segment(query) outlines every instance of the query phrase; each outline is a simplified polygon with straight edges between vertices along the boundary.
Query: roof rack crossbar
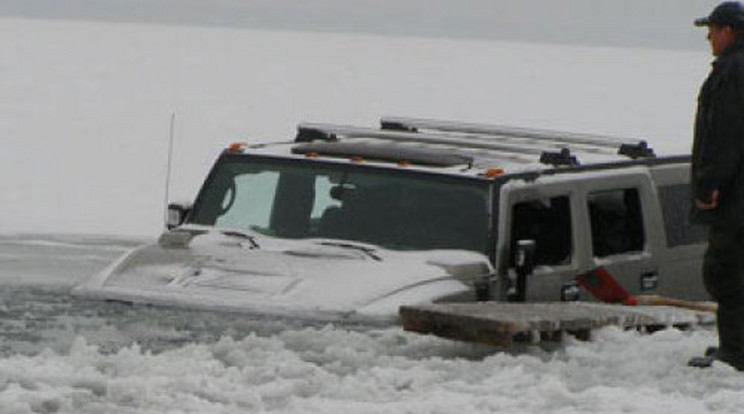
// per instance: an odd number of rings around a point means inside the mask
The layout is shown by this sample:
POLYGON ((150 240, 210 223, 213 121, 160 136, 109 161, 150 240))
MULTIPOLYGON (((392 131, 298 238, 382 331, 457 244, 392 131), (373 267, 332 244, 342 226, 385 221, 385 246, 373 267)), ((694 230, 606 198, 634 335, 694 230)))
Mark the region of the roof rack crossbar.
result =
POLYGON ((380 120, 381 129, 414 132, 429 130, 447 133, 459 133, 521 138, 535 140, 560 142, 570 144, 583 144, 607 147, 615 149, 623 146, 630 147, 641 146, 648 148, 645 140, 582 133, 578 133, 541 129, 524 128, 494 125, 458 122, 417 118, 395 117, 385 117, 380 120))
MULTIPOLYGON (((308 137, 330 141, 334 141, 340 136, 348 139, 361 138, 370 138, 400 142, 446 145, 456 146, 462 148, 493 150, 521 154, 533 154, 539 156, 547 149, 543 146, 502 143, 486 139, 472 139, 472 137, 461 137, 439 134, 418 133, 394 130, 382 130, 370 128, 325 124, 303 123, 298 126, 296 142, 309 142, 308 137)), ((551 145, 549 149, 561 149, 561 145, 551 145)))

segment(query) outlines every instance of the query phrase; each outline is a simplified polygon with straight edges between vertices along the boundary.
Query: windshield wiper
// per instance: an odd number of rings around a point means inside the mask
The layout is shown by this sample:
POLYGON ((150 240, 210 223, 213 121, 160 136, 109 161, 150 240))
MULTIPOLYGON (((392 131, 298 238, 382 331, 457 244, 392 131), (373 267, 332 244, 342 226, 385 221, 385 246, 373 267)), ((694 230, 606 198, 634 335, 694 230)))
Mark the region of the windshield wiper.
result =
POLYGON ((375 249, 366 246, 358 245, 352 243, 338 242, 325 241, 323 242, 319 242, 320 245, 338 247, 356 250, 362 252, 366 254, 371 258, 377 261, 382 261, 382 258, 378 255, 376 253, 375 249))
POLYGON ((254 236, 244 232, 236 230, 219 230, 220 233, 227 236, 235 237, 247 240, 250 244, 250 249, 260 249, 259 245, 256 241, 254 236))

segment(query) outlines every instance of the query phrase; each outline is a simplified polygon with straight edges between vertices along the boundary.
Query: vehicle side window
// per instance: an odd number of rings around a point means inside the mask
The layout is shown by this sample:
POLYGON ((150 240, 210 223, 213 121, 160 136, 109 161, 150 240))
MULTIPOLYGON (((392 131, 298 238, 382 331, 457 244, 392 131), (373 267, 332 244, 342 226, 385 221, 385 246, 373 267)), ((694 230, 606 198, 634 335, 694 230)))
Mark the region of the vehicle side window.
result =
POLYGON ((673 247, 677 246, 701 243, 705 241, 707 233, 704 226, 691 224, 689 220, 689 215, 691 207, 691 197, 689 183, 658 187, 657 191, 662 210, 668 247, 673 247))
POLYGON ((570 209, 569 197, 565 196, 552 197, 554 198, 527 201, 514 204, 512 214, 511 245, 511 252, 515 251, 516 245, 519 240, 534 240, 536 245, 536 265, 550 265, 565 264, 570 262, 572 251, 572 243, 570 209))
POLYGON ((643 251, 645 239, 643 227, 643 219, 638 189, 620 189, 590 193, 587 198, 591 227, 593 252, 595 257, 601 257, 630 252, 643 251))

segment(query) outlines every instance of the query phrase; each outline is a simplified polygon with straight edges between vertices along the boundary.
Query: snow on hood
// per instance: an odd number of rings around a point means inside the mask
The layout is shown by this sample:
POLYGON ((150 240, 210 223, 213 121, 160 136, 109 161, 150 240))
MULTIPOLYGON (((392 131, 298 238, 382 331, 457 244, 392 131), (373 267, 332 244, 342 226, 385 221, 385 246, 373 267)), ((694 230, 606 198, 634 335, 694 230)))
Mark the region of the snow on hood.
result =
POLYGON ((476 279, 485 277, 492 271, 487 258, 477 253, 457 250, 442 250, 405 252, 388 250, 362 243, 327 239, 287 240, 244 233, 188 230, 165 233, 158 243, 143 246, 130 252, 108 269, 79 285, 74 291, 84 296, 202 308, 217 308, 252 312, 303 315, 315 314, 336 319, 338 315, 373 314, 377 316, 394 317, 400 305, 427 302, 450 296, 463 295, 473 291, 472 284, 476 279))

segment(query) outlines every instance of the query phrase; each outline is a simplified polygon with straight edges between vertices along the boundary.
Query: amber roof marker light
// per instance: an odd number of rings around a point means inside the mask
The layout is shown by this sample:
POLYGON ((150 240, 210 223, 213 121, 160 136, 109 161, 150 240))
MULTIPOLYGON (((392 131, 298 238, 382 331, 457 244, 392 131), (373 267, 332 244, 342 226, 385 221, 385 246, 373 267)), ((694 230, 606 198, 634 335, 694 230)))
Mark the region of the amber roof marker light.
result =
POLYGON ((504 174, 505 173, 504 169, 500 168, 491 168, 486 171, 485 176, 488 178, 494 178, 504 174))
POLYGON ((247 143, 243 142, 234 142, 228 146, 227 151, 231 153, 240 153, 244 152, 247 147, 247 143))

